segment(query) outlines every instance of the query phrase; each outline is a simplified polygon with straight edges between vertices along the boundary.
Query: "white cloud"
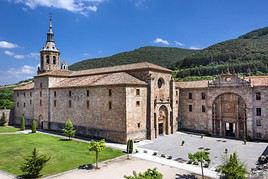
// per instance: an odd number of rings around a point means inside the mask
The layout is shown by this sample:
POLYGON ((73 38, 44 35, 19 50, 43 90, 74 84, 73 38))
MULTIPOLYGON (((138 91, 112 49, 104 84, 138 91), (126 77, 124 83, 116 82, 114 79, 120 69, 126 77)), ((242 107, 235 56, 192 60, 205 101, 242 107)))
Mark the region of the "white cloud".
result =
POLYGON ((161 38, 157 38, 152 42, 166 45, 169 45, 170 43, 168 41, 161 38))
POLYGON ((11 68, 6 71, 0 71, 0 85, 9 84, 13 84, 23 80, 33 78, 33 77, 36 73, 36 68, 32 66, 26 65, 24 65, 18 68, 11 68))
POLYGON ((15 3, 19 3, 23 4, 31 9, 34 9, 38 7, 50 7, 67 10, 68 11, 76 13, 79 13, 83 15, 87 15, 89 11, 94 12, 96 12, 98 9, 98 5, 107 0, 15 0, 15 3))
POLYGON ((195 46, 194 46, 192 46, 190 47, 188 48, 194 50, 199 50, 203 48, 195 46))
POLYGON ((185 46, 185 44, 178 41, 174 41, 175 45, 178 46, 185 46))
POLYGON ((14 53, 14 52, 6 50, 5 52, 4 50, 4 54, 5 54, 9 56, 13 57, 17 59, 23 59, 26 57, 23 55, 14 53))
POLYGON ((18 47, 18 45, 10 42, 4 41, 0 41, 0 48, 10 49, 18 47))

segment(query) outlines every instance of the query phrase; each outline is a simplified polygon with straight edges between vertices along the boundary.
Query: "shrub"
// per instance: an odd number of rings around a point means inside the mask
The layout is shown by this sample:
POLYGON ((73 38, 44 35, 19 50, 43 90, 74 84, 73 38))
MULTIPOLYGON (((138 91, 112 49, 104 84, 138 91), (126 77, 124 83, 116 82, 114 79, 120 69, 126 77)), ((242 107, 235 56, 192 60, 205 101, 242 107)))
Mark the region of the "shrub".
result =
POLYGON ((144 153, 148 153, 147 150, 144 150, 144 153))
POLYGON ((132 154, 133 152, 133 140, 129 139, 131 140, 128 140, 127 145, 127 152, 128 154, 132 154))
POLYGON ((69 141, 71 138, 72 137, 76 136, 75 135, 76 130, 75 129, 73 126, 73 125, 70 119, 68 119, 65 124, 65 128, 63 130, 64 134, 68 137, 69 137, 69 141))
POLYGON ((183 146, 185 142, 184 139, 181 144, 181 146, 183 146))
POLYGON ((210 161, 209 157, 209 153, 204 151, 199 151, 193 154, 189 153, 188 156, 189 159, 192 160, 194 165, 198 165, 200 161, 201 166, 202 178, 204 178, 203 167, 204 167, 203 165, 206 161, 208 165, 210 161))
POLYGON ((153 152, 153 154, 151 155, 156 156, 157 154, 157 152, 153 152))
POLYGON ((168 156, 167 160, 168 159, 171 160, 172 158, 172 156, 168 156))
POLYGON ((0 126, 5 126, 5 125, 7 122, 5 113, 3 111, 2 116, 0 120, 0 126))
POLYGON ((25 162, 21 167, 22 172, 24 173, 24 177, 27 178, 38 178, 40 174, 40 173, 44 166, 50 159, 50 157, 46 157, 45 155, 38 155, 36 148, 33 149, 32 155, 27 158, 25 158, 25 162))
POLYGON ((141 173, 137 174, 134 170, 133 172, 133 176, 124 176, 125 179, 162 179, 163 177, 163 175, 154 168, 155 169, 149 169, 143 173, 141 173))
POLYGON ((161 154, 161 157, 164 158, 165 158, 165 154, 161 154))
POLYGON ((24 115, 23 113, 21 118, 20 125, 20 129, 21 131, 25 130, 25 120, 24 115))
POLYGON ((222 165, 218 166, 216 171, 219 172, 220 172, 225 175, 226 178, 231 179, 246 179, 247 170, 245 165, 241 162, 236 154, 237 153, 234 153, 230 155, 230 157, 225 159, 222 165))
POLYGON ((33 119, 32 122, 32 133, 36 133, 37 129, 37 123, 35 119, 33 119))

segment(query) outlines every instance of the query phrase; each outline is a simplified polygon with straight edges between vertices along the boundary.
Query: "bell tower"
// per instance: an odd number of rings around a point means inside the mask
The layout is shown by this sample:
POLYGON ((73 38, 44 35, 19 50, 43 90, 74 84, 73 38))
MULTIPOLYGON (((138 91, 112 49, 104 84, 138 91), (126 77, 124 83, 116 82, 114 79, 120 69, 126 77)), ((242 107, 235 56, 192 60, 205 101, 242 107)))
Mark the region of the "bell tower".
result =
POLYGON ((40 51, 40 67, 38 67, 38 74, 55 70, 59 70, 61 69, 60 65, 60 61, 59 56, 60 58, 60 52, 56 47, 55 41, 54 38, 54 34, 52 30, 52 18, 50 15, 49 28, 47 34, 47 38, 46 42, 44 46, 40 51))

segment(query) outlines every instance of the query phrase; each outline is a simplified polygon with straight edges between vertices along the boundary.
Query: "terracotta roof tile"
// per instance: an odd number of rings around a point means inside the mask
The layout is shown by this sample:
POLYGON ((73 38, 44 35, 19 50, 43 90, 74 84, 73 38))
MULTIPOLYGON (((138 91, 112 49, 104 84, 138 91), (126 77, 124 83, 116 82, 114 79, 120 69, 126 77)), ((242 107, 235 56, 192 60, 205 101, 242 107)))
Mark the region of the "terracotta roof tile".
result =
POLYGON ((141 62, 143 63, 138 63, 123 65, 114 66, 110 67, 98 68, 85 70, 77 71, 72 71, 74 72, 70 75, 73 76, 89 75, 98 74, 108 73, 121 72, 133 70, 146 69, 152 69, 161 71, 171 73, 171 70, 168 69, 157 65, 146 62, 141 62))
POLYGON ((115 73, 98 75, 86 76, 77 77, 73 77, 67 78, 57 83, 50 88, 61 88, 76 87, 91 86, 95 86, 114 85, 146 85, 146 83, 124 72, 120 72, 122 73, 115 73))
POLYGON ((34 88, 34 83, 32 82, 30 83, 29 83, 25 85, 19 86, 13 89, 16 90, 30 90, 34 88))

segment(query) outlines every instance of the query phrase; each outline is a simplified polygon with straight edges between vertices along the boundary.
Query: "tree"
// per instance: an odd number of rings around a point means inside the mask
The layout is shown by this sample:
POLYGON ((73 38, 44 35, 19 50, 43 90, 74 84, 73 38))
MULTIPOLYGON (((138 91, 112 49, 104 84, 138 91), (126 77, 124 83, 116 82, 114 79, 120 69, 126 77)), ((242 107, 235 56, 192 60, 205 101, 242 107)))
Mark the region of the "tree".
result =
POLYGON ((154 168, 155 169, 149 169, 143 173, 141 173, 137 174, 134 170, 133 172, 133 176, 124 176, 125 179, 162 179, 163 177, 163 175, 154 168))
POLYGON ((204 174, 203 169, 204 165, 203 167, 204 162, 208 162, 209 164, 210 160, 209 157, 209 153, 205 151, 199 151, 193 154, 189 153, 188 155, 189 159, 193 161, 193 162, 197 161, 196 162, 200 163, 201 167, 202 174, 202 178, 204 179, 204 174))
POLYGON ((129 154, 132 154, 133 152, 133 140, 129 139, 131 140, 128 140, 127 144, 127 148, 128 158, 129 160, 129 154))
POLYGON ((0 120, 0 126, 5 126, 5 125, 7 122, 5 113, 3 111, 2 116, 0 120))
POLYGON ((99 169, 98 164, 98 160, 99 154, 101 151, 105 149, 105 140, 103 139, 99 141, 94 141, 90 142, 89 147, 89 151, 94 151, 96 155, 96 169, 99 169))
POLYGON ((63 130, 64 134, 68 137, 69 137, 69 141, 71 138, 72 137, 76 136, 75 135, 76 130, 75 129, 73 126, 73 125, 70 119, 68 119, 65 124, 65 128, 63 130))
POLYGON ((224 158, 223 164, 218 166, 217 168, 217 172, 220 172, 225 175, 226 178, 231 179, 246 179, 247 170, 245 165, 239 159, 236 153, 232 153, 234 154, 230 154, 230 157, 224 158))
POLYGON ((35 147, 32 152, 32 155, 27 158, 25 158, 25 163, 21 166, 21 170, 24 174, 24 177, 27 178, 38 178, 40 174, 40 173, 44 166, 50 159, 51 158, 44 155, 39 155, 35 147))
POLYGON ((20 122, 21 126, 20 129, 21 131, 25 130, 25 121, 24 114, 22 114, 21 120, 21 124, 20 122))
POLYGON ((32 133, 36 133, 36 132, 37 128, 36 130, 37 126, 36 121, 34 118, 32 121, 32 133))

